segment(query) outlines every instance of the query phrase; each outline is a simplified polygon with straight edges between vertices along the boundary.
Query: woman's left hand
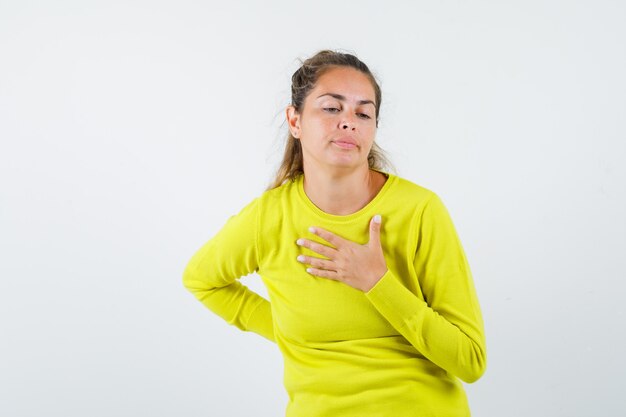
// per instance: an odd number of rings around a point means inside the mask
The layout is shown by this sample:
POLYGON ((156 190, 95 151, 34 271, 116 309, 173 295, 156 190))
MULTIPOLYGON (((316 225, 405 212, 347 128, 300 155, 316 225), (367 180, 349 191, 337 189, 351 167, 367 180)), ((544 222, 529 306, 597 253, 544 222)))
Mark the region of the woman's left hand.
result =
POLYGON ((318 227, 310 227, 310 231, 333 245, 335 248, 305 239, 298 239, 296 243, 328 258, 326 259, 302 255, 298 256, 298 261, 313 266, 306 271, 313 275, 339 281, 367 293, 378 282, 388 269, 385 261, 380 239, 381 223, 375 223, 375 215, 370 221, 370 240, 363 245, 340 237, 328 231, 318 227))

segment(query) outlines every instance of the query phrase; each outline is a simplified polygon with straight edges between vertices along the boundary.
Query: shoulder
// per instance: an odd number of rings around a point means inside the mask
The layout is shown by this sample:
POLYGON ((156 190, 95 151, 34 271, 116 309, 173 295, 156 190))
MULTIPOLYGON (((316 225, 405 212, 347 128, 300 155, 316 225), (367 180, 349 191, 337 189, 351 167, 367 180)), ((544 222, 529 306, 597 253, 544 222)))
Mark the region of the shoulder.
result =
POLYGON ((285 180, 280 186, 265 191, 257 197, 261 205, 266 206, 282 201, 286 198, 290 197, 297 192, 299 177, 294 178, 285 180))
POLYGON ((393 198, 399 198, 406 204, 415 208, 420 207, 424 207, 431 199, 438 199, 438 195, 433 190, 406 178, 392 174, 390 174, 390 178, 394 181, 390 190, 393 198))
POLYGON ((422 227, 429 224, 447 224, 451 223, 450 213, 439 193, 436 192, 431 189, 408 179, 396 176, 395 182, 391 188, 388 201, 394 202, 398 212, 410 219, 410 228, 413 230, 418 227, 422 227))

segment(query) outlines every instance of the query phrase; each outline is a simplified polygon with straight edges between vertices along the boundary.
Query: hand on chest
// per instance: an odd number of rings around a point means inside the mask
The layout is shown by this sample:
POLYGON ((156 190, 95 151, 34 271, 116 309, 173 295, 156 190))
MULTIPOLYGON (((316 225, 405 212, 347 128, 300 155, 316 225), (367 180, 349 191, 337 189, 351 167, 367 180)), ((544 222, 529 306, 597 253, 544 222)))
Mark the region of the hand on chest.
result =
MULTIPOLYGON (((282 244, 274 247, 272 267, 266 266, 262 274, 270 296, 275 321, 280 330, 288 337, 302 341, 330 341, 377 337, 396 333, 386 320, 376 309, 367 298, 364 292, 339 281, 312 275, 305 270, 308 266, 297 261, 297 255, 325 258, 324 256, 308 248, 294 244, 290 245, 282 244)), ((319 237, 309 235, 307 239, 326 245, 330 244, 319 237)))
MULTIPOLYGON (((265 282, 270 297, 276 326, 288 336, 306 341, 327 341, 377 337, 398 334, 395 330, 368 299, 364 291, 337 280, 308 273, 306 269, 311 266, 312 258, 329 259, 320 249, 321 245, 332 250, 328 255, 333 256, 332 249, 344 244, 344 253, 350 253, 350 245, 365 245, 372 242, 374 225, 367 220, 344 225, 317 223, 312 219, 299 219, 291 217, 283 217, 283 221, 274 225, 274 229, 267 235, 282 236, 276 240, 264 240, 262 266, 259 272, 265 282), (311 243, 303 246, 296 243, 301 237, 311 243), (319 228, 337 237, 333 242, 333 236, 320 234, 319 228), (297 260, 299 255, 304 255, 308 262, 302 263, 297 260), (309 226, 317 227, 318 233, 308 231, 309 226)), ((378 239, 371 247, 377 246, 379 254, 390 268, 406 269, 407 260, 405 255, 409 230, 402 218, 389 218, 386 222, 384 213, 378 239)), ((385 270, 372 271, 368 265, 356 272, 358 276, 369 273, 376 277, 382 276, 385 270)))

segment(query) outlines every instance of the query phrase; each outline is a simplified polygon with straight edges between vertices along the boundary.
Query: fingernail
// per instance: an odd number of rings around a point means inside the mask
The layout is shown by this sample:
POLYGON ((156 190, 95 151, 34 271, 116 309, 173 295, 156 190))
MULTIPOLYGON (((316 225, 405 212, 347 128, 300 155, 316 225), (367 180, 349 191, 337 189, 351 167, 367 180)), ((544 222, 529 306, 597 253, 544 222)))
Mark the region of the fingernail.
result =
POLYGON ((381 221, 381 216, 378 214, 374 216, 374 221, 375 223, 379 223, 380 225, 381 221))
POLYGON ((315 233, 315 228, 313 227, 309 227, 309 229, 308 229, 310 232, 315 233))
POLYGON ((303 245, 304 241, 303 239, 299 239, 295 242, 299 245, 303 245))

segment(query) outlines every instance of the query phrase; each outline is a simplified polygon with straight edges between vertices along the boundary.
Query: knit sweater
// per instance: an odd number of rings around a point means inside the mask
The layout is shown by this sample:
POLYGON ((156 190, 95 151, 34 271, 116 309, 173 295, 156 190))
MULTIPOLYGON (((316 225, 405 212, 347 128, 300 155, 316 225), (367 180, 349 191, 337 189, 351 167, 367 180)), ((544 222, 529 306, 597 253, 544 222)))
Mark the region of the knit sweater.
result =
POLYGON ((225 225, 192 256, 183 273, 183 285, 211 311, 239 329, 256 333, 277 344, 284 361, 284 385, 289 397, 285 417, 470 417, 468 402, 461 380, 470 384, 480 378, 486 370, 486 343, 483 320, 470 268, 454 225, 441 199, 434 192, 391 173, 380 171, 388 178, 374 198, 357 212, 347 215, 328 214, 315 206, 304 191, 302 175, 258 196, 226 221, 225 225), (318 226, 346 239, 362 244, 368 243, 370 219, 376 214, 382 215, 380 240, 388 270, 369 291, 364 292, 339 281, 313 275, 296 259, 299 254, 324 258, 318 253, 296 244, 297 238, 305 238, 329 246, 328 242, 308 231, 309 226, 318 226), (238 279, 255 272, 259 275, 268 291, 269 301, 243 285, 238 279))

